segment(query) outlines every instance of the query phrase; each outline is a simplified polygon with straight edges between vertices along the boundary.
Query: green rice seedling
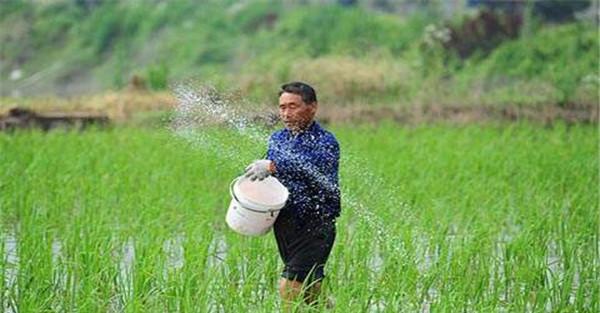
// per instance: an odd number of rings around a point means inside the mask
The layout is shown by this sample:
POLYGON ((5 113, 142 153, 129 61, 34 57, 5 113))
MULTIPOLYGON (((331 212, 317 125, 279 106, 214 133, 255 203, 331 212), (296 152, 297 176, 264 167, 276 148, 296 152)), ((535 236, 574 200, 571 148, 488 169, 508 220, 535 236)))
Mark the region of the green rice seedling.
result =
MULTIPOLYGON (((343 212, 338 222, 337 240, 326 269, 323 300, 315 309, 298 303, 299 312, 525 311, 598 311, 598 264, 598 134, 594 126, 557 124, 546 128, 526 123, 453 126, 442 124, 407 126, 384 123, 379 125, 333 126, 342 148, 341 179, 343 212)), ((41 311, 200 312, 272 312, 280 309, 277 282, 281 266, 272 234, 256 238, 244 237, 229 230, 223 220, 229 203, 229 184, 251 160, 261 157, 267 144, 219 126, 178 137, 166 130, 118 127, 79 133, 63 131, 41 133, 32 130, 0 135, 0 180, 1 298, 4 311, 33 312, 41 311)))

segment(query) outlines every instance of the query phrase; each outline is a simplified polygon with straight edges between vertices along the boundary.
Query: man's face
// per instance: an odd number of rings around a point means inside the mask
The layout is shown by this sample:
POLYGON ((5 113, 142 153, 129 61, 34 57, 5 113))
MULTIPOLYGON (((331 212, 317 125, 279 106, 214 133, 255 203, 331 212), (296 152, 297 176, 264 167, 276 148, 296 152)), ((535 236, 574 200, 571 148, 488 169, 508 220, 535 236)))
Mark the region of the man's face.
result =
POLYGON ((283 92, 279 99, 279 115, 285 126, 292 131, 298 131, 304 129, 313 119, 315 115, 317 107, 317 102, 308 104, 303 101, 301 96, 293 93, 283 92))

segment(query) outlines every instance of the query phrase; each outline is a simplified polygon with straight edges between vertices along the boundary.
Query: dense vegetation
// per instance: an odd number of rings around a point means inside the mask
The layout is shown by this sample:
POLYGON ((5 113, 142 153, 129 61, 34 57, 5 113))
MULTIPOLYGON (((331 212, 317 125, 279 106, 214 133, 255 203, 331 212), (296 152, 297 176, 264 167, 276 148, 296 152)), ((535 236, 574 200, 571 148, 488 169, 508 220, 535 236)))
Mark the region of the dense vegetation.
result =
MULTIPOLYGON (((338 222, 338 237, 327 268, 324 290, 335 306, 306 312, 600 312, 599 189, 598 129, 581 121, 596 121, 600 79, 598 24, 584 19, 570 21, 561 9, 560 23, 476 13, 445 19, 435 4, 409 15, 349 5, 300 5, 293 1, 250 1, 216 0, 188 1, 0 0, 0 113, 13 106, 99 111, 127 124, 78 132, 59 129, 44 133, 33 129, 0 132, 0 312, 76 311, 81 312, 274 312, 280 307, 276 284, 281 265, 272 235, 259 238, 243 237, 228 229, 223 219, 230 200, 227 185, 250 161, 263 155, 272 117, 274 89, 284 80, 305 80, 316 86, 321 102, 334 105, 319 108, 341 145, 340 179, 343 212, 338 222), (447 111, 505 112, 519 121, 518 108, 552 122, 542 127, 522 121, 457 124, 441 122, 422 124, 425 108, 442 117, 447 111), (350 113, 369 116, 380 123, 342 124, 332 117, 350 113), (577 116, 565 123, 550 118, 558 111, 577 116), (74 95, 94 93, 80 98, 38 98, 45 94, 74 95), (416 123, 397 118, 397 112, 414 112, 416 123), (485 25, 497 27, 488 33, 480 28, 485 25)), ((569 6, 565 1, 536 2, 534 6, 548 11, 552 3, 569 6)))
MULTIPOLYGON (((338 238, 327 269, 326 292, 335 302, 335 308, 323 312, 523 312, 596 312, 600 309, 598 231, 598 133, 594 126, 584 126, 541 128, 525 124, 449 127, 443 125, 409 128, 386 124, 380 126, 334 127, 342 147, 341 178, 343 212, 338 224, 338 238)), ((223 219, 229 202, 228 183, 252 160, 264 152, 264 143, 251 133, 214 129, 187 135, 188 142, 162 130, 126 128, 109 131, 0 134, 0 214, 1 270, 2 309, 6 312, 58 311, 101 312, 274 312, 279 305, 276 284, 281 266, 272 234, 259 238, 242 237, 228 229, 223 219)))
POLYGON ((528 26, 528 33, 515 39, 501 38, 491 51, 482 48, 463 59, 442 45, 445 26, 457 26, 470 17, 456 17, 445 22, 435 10, 426 10, 407 16, 371 11, 356 7, 312 5, 302 6, 270 1, 205 1, 200 4, 190 1, 149 2, 127 1, 57 1, 46 4, 17 0, 3 2, 0 12, 0 38, 2 42, 2 93, 10 96, 16 89, 26 95, 47 94, 72 94, 124 87, 134 75, 140 76, 151 89, 164 89, 171 82, 191 77, 204 82, 239 90, 252 99, 263 101, 281 81, 301 79, 314 83, 322 92, 323 99, 341 104, 448 104, 459 105, 482 104, 593 104, 597 102, 598 80, 598 48, 597 25, 584 21, 553 25, 534 23, 528 26), (21 72, 14 80, 8 79, 16 70, 21 72), (428 36, 439 39, 432 42, 428 36))

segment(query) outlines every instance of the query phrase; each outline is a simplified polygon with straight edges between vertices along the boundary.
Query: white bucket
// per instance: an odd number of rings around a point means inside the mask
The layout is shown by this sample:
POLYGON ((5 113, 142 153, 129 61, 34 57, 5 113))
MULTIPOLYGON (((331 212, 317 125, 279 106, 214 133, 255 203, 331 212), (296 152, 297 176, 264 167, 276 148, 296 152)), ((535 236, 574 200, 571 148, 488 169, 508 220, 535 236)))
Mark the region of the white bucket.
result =
POLYGON ((285 204, 289 195, 287 188, 280 183, 275 177, 269 176, 261 181, 257 180, 253 181, 242 176, 233 180, 230 186, 230 192, 232 199, 226 217, 226 222, 230 228, 240 234, 252 236, 257 236, 266 234, 272 227, 280 211, 285 204))

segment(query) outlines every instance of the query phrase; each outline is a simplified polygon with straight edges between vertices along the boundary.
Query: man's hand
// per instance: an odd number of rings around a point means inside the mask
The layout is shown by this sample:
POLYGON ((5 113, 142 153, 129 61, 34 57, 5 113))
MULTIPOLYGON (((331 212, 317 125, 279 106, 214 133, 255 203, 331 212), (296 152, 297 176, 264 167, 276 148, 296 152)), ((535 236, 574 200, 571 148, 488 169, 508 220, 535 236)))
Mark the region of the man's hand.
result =
POLYGON ((249 178, 253 181, 257 180, 262 180, 273 173, 273 165, 271 160, 256 160, 248 166, 245 170, 245 178, 249 178))

